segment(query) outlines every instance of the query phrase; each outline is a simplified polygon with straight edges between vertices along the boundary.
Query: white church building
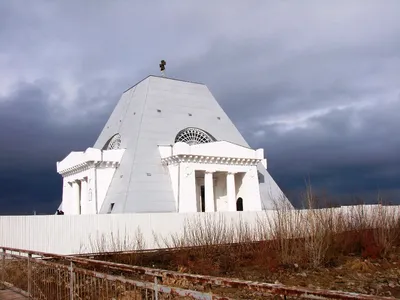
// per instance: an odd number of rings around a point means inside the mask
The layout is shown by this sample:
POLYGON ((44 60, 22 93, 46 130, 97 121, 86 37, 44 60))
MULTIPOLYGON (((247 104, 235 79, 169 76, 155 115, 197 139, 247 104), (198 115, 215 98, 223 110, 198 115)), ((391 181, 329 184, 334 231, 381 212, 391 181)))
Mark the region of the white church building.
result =
POLYGON ((163 77, 149 76, 124 92, 94 145, 85 151, 74 151, 57 164, 57 172, 63 176, 62 202, 59 208, 66 214, 146 213, 151 212, 204 212, 227 211, 259 211, 265 209, 273 209, 277 200, 292 206, 267 170, 267 163, 263 149, 251 149, 245 140, 205 85, 163 77))

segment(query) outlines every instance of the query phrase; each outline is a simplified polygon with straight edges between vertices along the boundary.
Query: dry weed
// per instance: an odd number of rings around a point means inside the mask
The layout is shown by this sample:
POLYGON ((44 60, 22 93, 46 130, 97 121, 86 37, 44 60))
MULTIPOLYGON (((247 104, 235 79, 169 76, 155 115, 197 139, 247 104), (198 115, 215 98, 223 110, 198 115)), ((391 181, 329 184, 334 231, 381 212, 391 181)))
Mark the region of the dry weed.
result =
POLYGON ((133 236, 128 233, 125 228, 124 236, 120 235, 119 230, 115 233, 111 232, 108 236, 104 234, 98 236, 93 240, 91 236, 89 236, 89 252, 94 253, 110 253, 124 251, 129 251, 142 250, 146 248, 145 240, 142 232, 139 226, 136 230, 133 235, 133 236))

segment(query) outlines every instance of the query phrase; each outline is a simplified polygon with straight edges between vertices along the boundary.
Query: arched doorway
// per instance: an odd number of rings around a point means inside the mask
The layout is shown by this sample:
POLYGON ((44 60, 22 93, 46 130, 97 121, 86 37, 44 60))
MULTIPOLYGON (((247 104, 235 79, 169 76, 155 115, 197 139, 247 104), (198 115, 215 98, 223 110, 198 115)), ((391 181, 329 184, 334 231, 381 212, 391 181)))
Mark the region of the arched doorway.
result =
POLYGON ((243 211, 243 199, 240 197, 239 197, 236 202, 236 210, 239 211, 243 211))

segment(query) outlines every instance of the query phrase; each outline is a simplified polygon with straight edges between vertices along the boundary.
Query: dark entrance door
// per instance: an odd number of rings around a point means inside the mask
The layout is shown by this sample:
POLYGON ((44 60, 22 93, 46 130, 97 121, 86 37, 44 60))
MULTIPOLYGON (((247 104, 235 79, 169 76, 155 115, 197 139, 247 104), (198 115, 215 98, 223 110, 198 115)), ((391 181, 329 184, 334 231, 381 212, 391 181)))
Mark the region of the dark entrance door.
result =
POLYGON ((205 188, 203 184, 201 187, 201 192, 200 190, 201 196, 200 194, 201 202, 201 212, 205 212, 205 188))
POLYGON ((236 205, 237 211, 243 211, 243 200, 240 196, 237 200, 236 205))

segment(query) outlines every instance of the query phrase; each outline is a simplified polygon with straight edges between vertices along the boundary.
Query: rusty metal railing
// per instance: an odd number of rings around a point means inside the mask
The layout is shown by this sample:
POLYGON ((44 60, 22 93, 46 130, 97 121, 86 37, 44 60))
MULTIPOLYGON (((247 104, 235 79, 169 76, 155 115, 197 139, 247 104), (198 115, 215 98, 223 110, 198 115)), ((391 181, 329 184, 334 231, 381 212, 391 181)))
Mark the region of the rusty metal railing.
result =
POLYGON ((47 255, 40 253, 7 248, 1 248, 1 284, 7 288, 11 288, 33 299, 108 299, 201 299, 223 299, 210 293, 159 284, 156 277, 153 282, 135 280, 121 276, 113 275, 82 268, 76 266, 73 261, 69 261, 69 264, 65 264, 66 260, 63 263, 51 261, 54 257, 61 258, 61 256, 47 255))
POLYGON ((288 299, 306 298, 319 299, 390 299, 390 298, 346 292, 285 286, 281 284, 261 283, 235 279, 191 274, 123 264, 71 256, 66 256, 16 249, 0 247, 1 261, 1 282, 27 293, 32 299, 190 299, 274 299, 278 295, 288 299))

